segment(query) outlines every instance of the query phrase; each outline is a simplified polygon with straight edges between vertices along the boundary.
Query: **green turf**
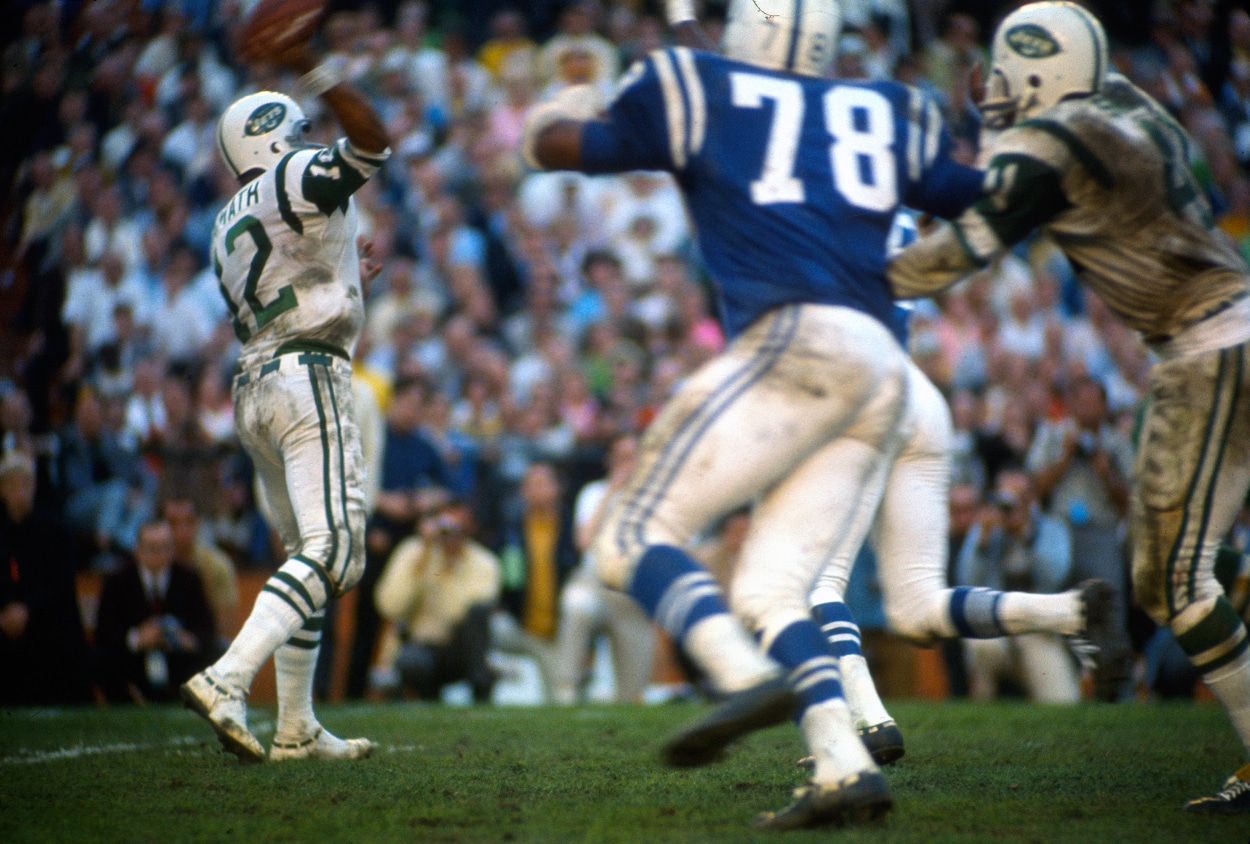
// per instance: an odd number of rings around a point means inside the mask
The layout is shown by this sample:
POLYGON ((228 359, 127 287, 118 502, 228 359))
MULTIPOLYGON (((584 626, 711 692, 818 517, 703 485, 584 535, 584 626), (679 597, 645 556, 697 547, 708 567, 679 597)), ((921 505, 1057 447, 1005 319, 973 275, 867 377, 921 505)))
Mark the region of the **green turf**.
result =
MULTIPOLYGON (((724 762, 699 770, 667 770, 656 759, 660 737, 704 710, 696 704, 626 707, 456 709, 413 705, 321 707, 322 720, 340 735, 367 735, 382 746, 371 760, 243 766, 220 754, 207 726, 183 709, 167 707, 0 712, 0 842, 110 841, 585 842, 816 841, 881 842, 1246 842, 1250 816, 1201 818, 1179 811, 1183 799, 1213 790, 1242 762, 1238 743, 1220 707, 1213 705, 1093 705, 1053 708, 1023 704, 908 703, 891 707, 907 737, 907 756, 887 771, 896 805, 883 824, 866 828, 762 834, 748 825, 756 811, 782 806, 803 776, 793 763, 802 752, 797 730, 788 725, 749 737, 724 762)), ((251 718, 263 742, 270 738, 272 710, 257 708, 251 718)))

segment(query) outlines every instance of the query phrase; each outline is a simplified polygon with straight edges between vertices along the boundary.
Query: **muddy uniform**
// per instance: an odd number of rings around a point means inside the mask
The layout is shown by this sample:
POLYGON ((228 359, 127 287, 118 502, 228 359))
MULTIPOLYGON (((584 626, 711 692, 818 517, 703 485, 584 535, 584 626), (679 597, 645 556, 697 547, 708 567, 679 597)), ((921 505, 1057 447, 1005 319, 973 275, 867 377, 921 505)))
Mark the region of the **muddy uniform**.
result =
POLYGON ((309 624, 303 634, 310 644, 319 637, 320 613, 329 597, 344 593, 359 579, 363 565, 364 470, 359 431, 353 415, 350 360, 364 320, 357 247, 357 215, 350 196, 377 170, 385 158, 361 155, 344 139, 331 147, 297 150, 242 188, 216 218, 211 255, 243 349, 233 392, 238 435, 256 465, 265 497, 290 560, 283 569, 289 576, 271 578, 264 588, 281 595, 309 624))
POLYGON ((1151 372, 1149 401, 1137 458, 1131 509, 1134 582, 1139 601, 1157 622, 1169 624, 1200 672, 1219 672, 1246 655, 1246 630, 1212 574, 1216 547, 1230 527, 1250 482, 1250 372, 1246 340, 1250 338, 1250 275, 1236 250, 1213 225, 1207 205, 1188 168, 1190 138, 1158 105, 1121 77, 1111 79, 1099 95, 1065 101, 1000 134, 985 181, 986 196, 955 223, 911 247, 890 265, 890 280, 900 297, 926 295, 960 279, 1040 226, 1068 256, 1078 274, 1127 324, 1136 329, 1160 360, 1151 372))
POLYGON ((953 162, 936 107, 913 90, 894 82, 841 82, 774 71, 722 57, 678 48, 656 52, 635 66, 605 119, 585 124, 581 140, 582 168, 591 173, 658 168, 672 172, 683 190, 731 340, 727 350, 691 375, 645 434, 636 468, 598 533, 594 555, 600 576, 612 587, 627 588, 679 640, 698 620, 712 575, 694 570, 681 588, 652 587, 647 555, 688 541, 733 509, 755 502, 755 512, 730 594, 734 610, 768 645, 790 624, 809 618, 807 595, 839 539, 867 534, 895 452, 907 395, 907 357, 889 329, 894 306, 885 277, 886 246, 895 214, 904 204, 941 214, 958 212, 979 195, 980 175, 953 162))

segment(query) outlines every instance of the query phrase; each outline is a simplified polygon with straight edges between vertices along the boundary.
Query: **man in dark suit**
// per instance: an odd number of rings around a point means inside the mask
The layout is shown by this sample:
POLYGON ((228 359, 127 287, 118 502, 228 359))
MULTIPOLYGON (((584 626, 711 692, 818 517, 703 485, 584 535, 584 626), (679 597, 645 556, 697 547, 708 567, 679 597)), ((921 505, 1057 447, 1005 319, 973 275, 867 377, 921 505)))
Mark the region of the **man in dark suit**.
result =
POLYGON ((168 523, 156 520, 140 527, 133 561, 105 579, 100 598, 96 640, 100 686, 110 701, 176 699, 178 686, 212 662, 214 635, 213 619, 199 575, 195 570, 174 562, 173 534, 168 523))
POLYGON ((84 702, 90 699, 85 640, 74 588, 73 566, 64 539, 64 527, 52 513, 36 506, 36 465, 26 453, 14 450, 0 458, 0 705, 27 704, 41 705, 84 702))

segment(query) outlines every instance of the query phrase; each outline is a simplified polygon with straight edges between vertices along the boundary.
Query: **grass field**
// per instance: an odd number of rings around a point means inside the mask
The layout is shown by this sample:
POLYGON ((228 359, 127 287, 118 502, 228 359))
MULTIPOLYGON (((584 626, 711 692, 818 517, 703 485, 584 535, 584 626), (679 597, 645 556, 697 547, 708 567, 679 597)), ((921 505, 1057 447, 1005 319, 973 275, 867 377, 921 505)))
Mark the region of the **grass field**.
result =
MULTIPOLYGON (((888 771, 896 806, 881 825, 864 828, 762 834, 749 829, 755 812, 783 805, 803 776, 793 763, 802 754, 798 731, 787 725, 747 738, 724 762, 699 770, 668 770, 656 761, 659 739, 704 708, 686 702, 648 707, 521 708, 437 708, 417 705, 321 707, 322 720, 340 735, 367 735, 382 745, 375 757, 358 762, 242 766, 220 753, 207 727, 184 709, 165 707, 0 712, 0 841, 278 841, 569 842, 836 841, 859 842, 1246 842, 1250 833, 1250 817, 1199 818, 1179 811, 1184 798, 1212 790, 1242 761, 1238 741, 1216 705, 1093 705, 1056 709, 1026 704, 905 703, 891 707, 906 735, 908 755, 888 771)), ((255 708, 251 720, 263 742, 270 738, 273 710, 255 708)))

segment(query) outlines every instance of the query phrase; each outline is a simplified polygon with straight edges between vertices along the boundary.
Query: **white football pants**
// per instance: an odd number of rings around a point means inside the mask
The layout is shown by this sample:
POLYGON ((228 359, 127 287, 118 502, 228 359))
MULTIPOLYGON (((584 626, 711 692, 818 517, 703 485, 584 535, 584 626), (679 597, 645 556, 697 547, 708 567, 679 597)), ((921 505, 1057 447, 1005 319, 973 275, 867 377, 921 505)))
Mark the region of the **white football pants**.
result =
POLYGON ((780 307, 758 320, 722 353, 690 376, 645 433, 635 471, 614 504, 596 538, 594 556, 600 577, 611 587, 627 590, 640 555, 652 545, 686 546, 691 538, 734 510, 755 501, 755 514, 729 594, 730 606, 750 630, 760 633, 765 650, 778 632, 798 620, 810 620, 807 599, 816 579, 845 535, 866 535, 898 442, 898 427, 907 399, 907 356, 885 327, 875 319, 850 308, 807 304, 780 307))
MULTIPOLYGON (((871 538, 876 555, 887 623, 894 633, 922 644, 958 635, 949 615, 950 589, 947 580, 950 469, 949 456, 952 428, 949 409, 942 394, 913 362, 907 361, 908 405, 900 428, 904 444, 891 469, 871 538)), ((831 588, 839 597, 844 596, 850 570, 864 537, 844 534, 829 565, 820 573, 818 584, 822 592, 831 588)))

